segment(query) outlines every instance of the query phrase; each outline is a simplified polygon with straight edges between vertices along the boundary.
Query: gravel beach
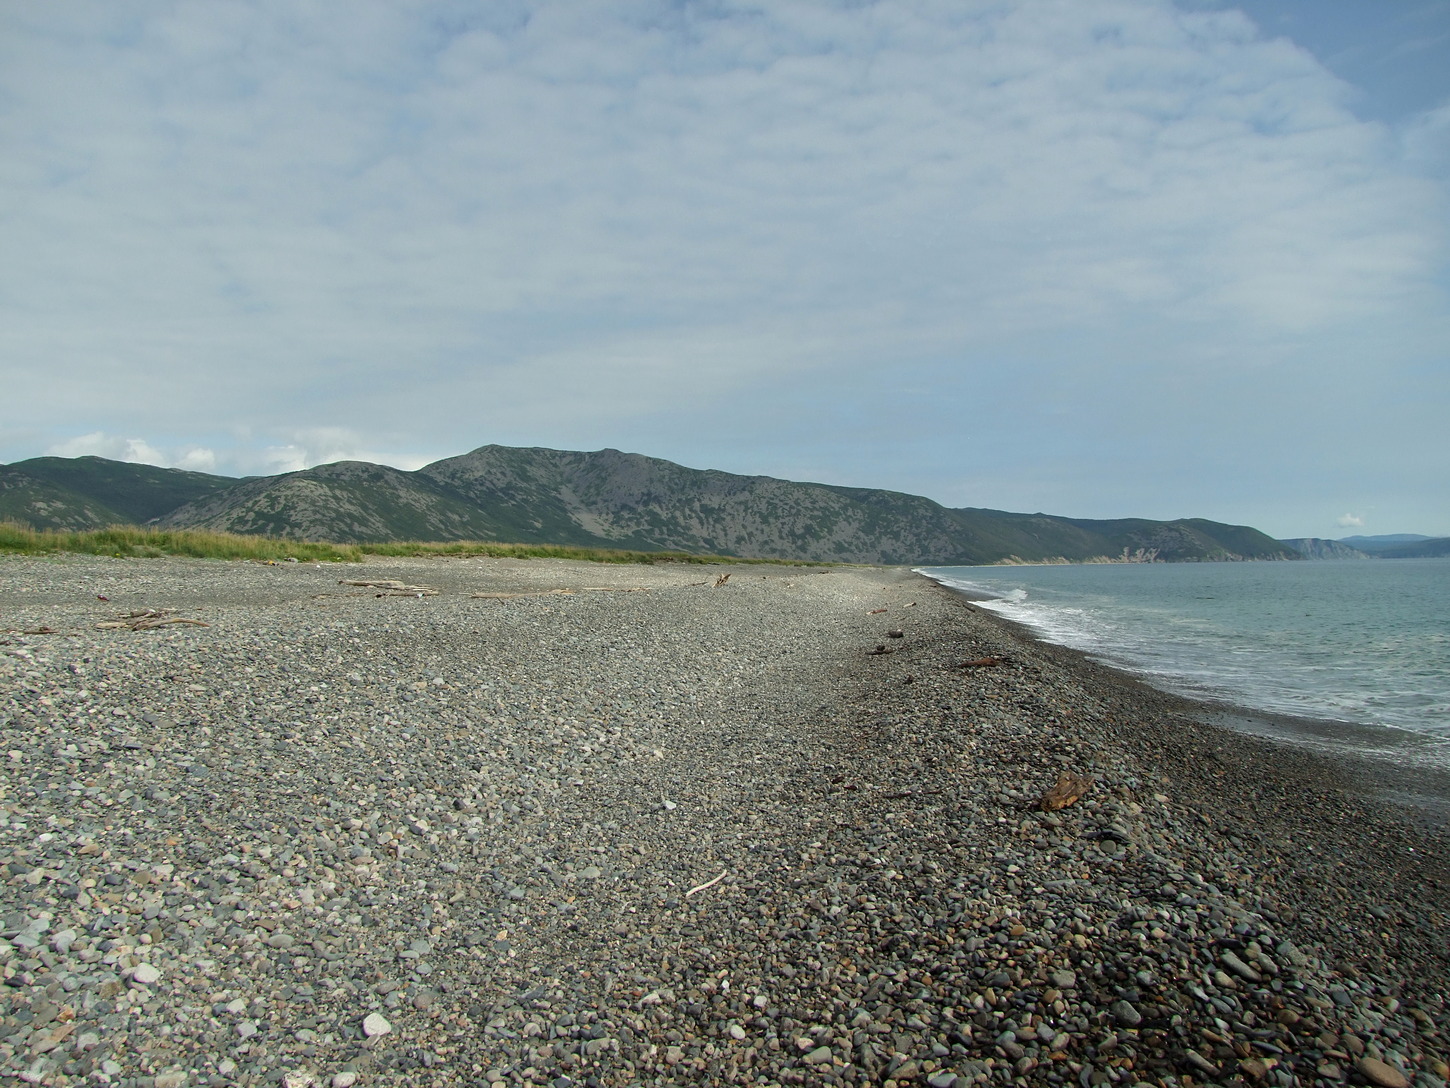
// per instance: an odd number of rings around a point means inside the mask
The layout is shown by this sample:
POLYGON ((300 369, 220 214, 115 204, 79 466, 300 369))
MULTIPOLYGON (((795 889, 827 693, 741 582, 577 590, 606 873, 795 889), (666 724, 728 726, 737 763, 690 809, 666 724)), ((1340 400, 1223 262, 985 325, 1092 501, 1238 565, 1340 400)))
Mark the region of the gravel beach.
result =
POLYGON ((1225 731, 1199 707, 1047 646, 907 570, 603 565, 548 560, 426 559, 343 564, 0 557, 0 1076, 34 1084, 179 1088, 203 1085, 931 1085, 1369 1085, 1443 1088, 1450 1056, 1450 850, 1434 811, 1450 794, 1434 773, 1415 779, 1420 807, 1391 805, 1398 774, 1225 731), (1079 801, 1051 812, 1036 803, 1064 772, 1093 781, 1079 801))

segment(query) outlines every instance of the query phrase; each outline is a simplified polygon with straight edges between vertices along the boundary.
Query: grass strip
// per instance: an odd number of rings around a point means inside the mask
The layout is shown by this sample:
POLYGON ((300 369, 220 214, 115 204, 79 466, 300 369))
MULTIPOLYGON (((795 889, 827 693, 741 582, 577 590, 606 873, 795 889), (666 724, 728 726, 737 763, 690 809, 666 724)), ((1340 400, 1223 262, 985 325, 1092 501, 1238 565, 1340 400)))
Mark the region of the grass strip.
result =
POLYGON ((69 553, 134 558, 178 557, 286 561, 360 562, 366 554, 382 557, 431 557, 550 558, 621 564, 689 563, 694 564, 751 564, 797 566, 831 565, 797 560, 743 558, 672 551, 650 552, 557 545, 519 544, 472 541, 429 542, 417 541, 341 544, 188 529, 157 529, 120 525, 94 531, 37 530, 13 521, 0 521, 0 553, 35 555, 69 553))
POLYGON ((149 558, 173 556, 200 558, 257 560, 360 561, 363 553, 357 546, 293 540, 188 529, 155 529, 122 525, 87 531, 36 530, 22 524, 0 521, 0 553, 39 555, 62 553, 90 554, 132 558, 149 558))

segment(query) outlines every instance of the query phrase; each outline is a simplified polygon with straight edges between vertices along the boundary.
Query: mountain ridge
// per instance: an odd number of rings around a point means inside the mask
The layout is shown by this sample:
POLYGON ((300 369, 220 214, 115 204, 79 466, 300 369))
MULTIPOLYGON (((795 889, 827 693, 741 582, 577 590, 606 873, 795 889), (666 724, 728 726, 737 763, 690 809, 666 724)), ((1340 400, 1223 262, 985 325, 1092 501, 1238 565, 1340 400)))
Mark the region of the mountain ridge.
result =
POLYGON ((344 461, 277 475, 237 479, 88 458, 39 458, 0 467, 0 515, 44 528, 99 528, 106 520, 362 544, 398 540, 481 540, 898 565, 1068 561, 1187 561, 1300 558, 1298 553, 1252 528, 1195 519, 1077 519, 976 508, 955 509, 906 493, 702 470, 615 449, 586 452, 487 445, 411 472, 364 462, 344 461))
POLYGON ((1380 536, 1358 536, 1334 540, 1318 538, 1298 538, 1279 540, 1280 544, 1293 548, 1306 558, 1317 560, 1435 558, 1450 556, 1450 538, 1438 538, 1415 534, 1388 534, 1380 536))

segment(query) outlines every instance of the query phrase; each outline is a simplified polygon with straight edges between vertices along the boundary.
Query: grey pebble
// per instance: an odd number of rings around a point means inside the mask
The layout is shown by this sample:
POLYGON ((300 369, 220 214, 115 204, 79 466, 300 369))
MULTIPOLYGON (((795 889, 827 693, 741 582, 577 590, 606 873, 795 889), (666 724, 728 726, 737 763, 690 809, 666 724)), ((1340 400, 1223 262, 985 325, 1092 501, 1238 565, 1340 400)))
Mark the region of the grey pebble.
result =
MULTIPOLYGON (((1254 836, 1274 834, 1268 802, 1179 779, 1185 742, 1207 752, 1221 735, 1180 721, 1170 697, 1119 689, 1065 651, 1032 643, 902 571, 736 568, 726 594, 683 563, 640 568, 487 559, 374 561, 350 568, 67 558, 8 561, 0 595, 8 624, 62 629, 61 637, 0 637, 0 757, 9 776, 0 815, 0 968, 11 1005, 0 1017, 0 1073, 36 1083, 191 1084, 438 1084, 469 1081, 566 1085, 804 1083, 846 1076, 957 1088, 1002 1082, 1093 1087, 1239 1075, 1239 1051, 1215 1048, 1204 1029, 1276 1059, 1265 1088, 1315 1079, 1325 1031, 1353 1058, 1429 1054, 1445 1007, 1396 979, 1434 978, 1414 949, 1445 947, 1444 916, 1426 890, 1379 881, 1371 912, 1335 879, 1334 852, 1260 851, 1254 836), (1331 918, 1420 919, 1422 943, 1372 951, 1385 966, 1372 974, 1339 970, 1367 950, 1333 944, 1246 873, 1336 890, 1299 904, 1331 918), (176 607, 213 625, 142 632, 95 630, 94 580, 149 607, 176 607), (1092 775, 1096 785, 1077 804, 1049 815, 1028 810, 1061 767, 1092 775), (336 584, 358 574, 439 586, 436 598, 382 598, 336 584), (882 620, 911 600, 914 637, 863 667, 882 620), (574 594, 488 600, 472 592, 541 592, 567 585, 574 594), (1010 664, 973 672, 942 664, 990 655, 1010 664)), ((1355 817, 1345 835, 1401 835, 1355 817)))

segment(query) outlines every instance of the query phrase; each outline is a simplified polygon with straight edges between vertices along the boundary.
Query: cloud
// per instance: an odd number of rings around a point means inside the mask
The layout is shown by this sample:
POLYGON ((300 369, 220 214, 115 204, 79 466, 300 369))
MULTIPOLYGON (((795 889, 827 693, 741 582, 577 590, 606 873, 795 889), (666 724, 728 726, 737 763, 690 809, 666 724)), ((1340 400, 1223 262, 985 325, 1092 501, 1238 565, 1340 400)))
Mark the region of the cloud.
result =
MULTIPOLYGON (((993 468, 1004 492, 1051 477, 1051 464, 1027 465, 1031 447, 1057 450, 1065 433, 1051 412, 1070 401, 1079 420, 1113 419, 1112 432, 1083 425, 1072 464, 1132 465, 1202 460, 1184 441, 1208 417, 1225 433, 1253 435, 1269 415, 1286 450, 1308 448, 1339 419, 1366 360, 1345 345, 1368 340, 1387 396, 1416 405, 1432 399, 1425 368, 1443 334, 1447 209, 1437 113, 1401 134, 1353 115, 1354 90, 1286 38, 1268 39, 1236 10, 1182 10, 1166 0, 804 3, 399 4, 357 0, 345 20, 326 9, 262 0, 247 5, 15 6, 0 15, 0 187, 6 202, 0 357, 9 361, 9 410, 64 442, 76 430, 176 436, 159 448, 215 450, 215 464, 249 472, 390 450, 458 452, 486 441, 642 448, 688 461, 731 448, 744 458, 881 470, 898 487, 925 489, 922 466, 998 462, 983 428, 942 422, 931 446, 916 441, 922 402, 882 394, 883 387, 952 390, 955 420, 981 411, 984 391, 1015 409, 1024 474, 993 468), (800 450, 778 416, 784 402, 833 420, 891 413, 874 444, 800 450), (1119 457, 1106 434, 1140 436, 1158 459, 1119 457)), ((1398 429, 1395 442, 1430 441, 1429 423, 1398 429)), ((932 468, 943 489, 979 478, 932 468)))
POLYGON ((216 470, 217 458, 213 450, 202 447, 190 447, 182 451, 172 467, 201 472, 211 473, 216 470))
POLYGON ((214 450, 205 447, 190 445, 178 448, 159 448, 147 440, 140 438, 123 438, 96 431, 68 439, 51 446, 45 451, 47 455, 65 457, 96 456, 118 461, 184 469, 203 472, 214 472, 218 459, 214 450))
POLYGON ((383 451, 369 445, 362 436, 345 428, 327 427, 295 429, 286 436, 286 440, 264 447, 260 452, 238 451, 231 455, 229 462, 238 473, 266 475, 297 471, 318 465, 344 461, 360 461, 386 465, 410 471, 436 460, 436 456, 383 451))
POLYGON ((46 450, 47 455, 65 457, 96 456, 126 462, 166 466, 170 464, 169 459, 143 439, 114 437, 98 431, 76 437, 54 445, 46 450))
POLYGON ((1350 513, 1345 513, 1336 520, 1336 525, 1341 528, 1362 528, 1365 524, 1364 518, 1350 513))

